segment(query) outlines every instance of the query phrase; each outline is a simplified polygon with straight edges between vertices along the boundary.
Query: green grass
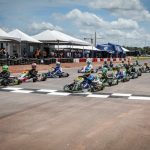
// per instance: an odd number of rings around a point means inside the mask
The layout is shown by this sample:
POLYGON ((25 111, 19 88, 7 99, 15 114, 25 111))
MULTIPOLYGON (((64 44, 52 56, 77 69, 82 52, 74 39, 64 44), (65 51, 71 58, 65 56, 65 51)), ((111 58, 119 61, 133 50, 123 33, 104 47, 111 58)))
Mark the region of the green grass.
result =
POLYGON ((142 56, 143 57, 132 57, 132 60, 150 60, 150 57, 146 57, 142 56))

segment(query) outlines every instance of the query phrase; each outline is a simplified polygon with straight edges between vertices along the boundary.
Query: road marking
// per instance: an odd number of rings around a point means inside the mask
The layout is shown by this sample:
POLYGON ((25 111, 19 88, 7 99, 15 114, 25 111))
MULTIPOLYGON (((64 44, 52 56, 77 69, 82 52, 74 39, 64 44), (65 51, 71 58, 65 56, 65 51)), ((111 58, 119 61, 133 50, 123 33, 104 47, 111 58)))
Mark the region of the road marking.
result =
POLYGON ((150 100, 150 97, 145 97, 135 96, 131 96, 127 99, 136 100, 150 100))
POLYGON ((124 97, 128 97, 132 95, 133 94, 129 94, 117 93, 113 93, 112 96, 117 96, 121 97, 119 96, 124 97))
POLYGON ((15 93, 23 93, 27 94, 28 93, 32 93, 34 91, 26 90, 15 90, 10 92, 15 93))
POLYGON ((71 95, 71 93, 59 92, 51 92, 53 93, 49 93, 46 95, 50 95, 61 96, 66 96, 71 95))
POLYGON ((41 90, 37 90, 37 92, 45 92, 49 93, 59 91, 57 90, 53 90, 43 89, 39 89, 41 90))
POLYGON ((83 93, 80 92, 78 93, 72 93, 75 95, 89 95, 93 93, 90 92, 81 92, 83 93))
POLYGON ((95 98, 107 98, 111 95, 102 95, 94 94, 90 94, 86 97, 95 98))
POLYGON ((20 90, 24 88, 21 88, 11 87, 7 87, 5 88, 1 88, 4 90, 20 90))
POLYGON ((0 88, 0 91, 5 92, 18 93, 31 94, 29 93, 36 94, 41 94, 56 96, 77 96, 91 98, 105 98, 103 99, 109 98, 107 99, 116 98, 120 98, 132 100, 149 100, 150 102, 150 95, 136 95, 124 93, 96 93, 86 92, 72 93, 64 92, 60 90, 43 89, 34 89, 22 88, 10 87, 6 87, 4 88, 0 88))

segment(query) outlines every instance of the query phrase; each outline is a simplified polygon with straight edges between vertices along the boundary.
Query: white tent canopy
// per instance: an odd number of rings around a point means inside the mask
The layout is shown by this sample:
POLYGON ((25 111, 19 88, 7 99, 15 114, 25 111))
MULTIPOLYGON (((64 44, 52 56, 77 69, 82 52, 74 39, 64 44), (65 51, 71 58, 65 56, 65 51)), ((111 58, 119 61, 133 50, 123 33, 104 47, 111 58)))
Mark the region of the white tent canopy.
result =
POLYGON ((91 44, 87 42, 73 37, 63 33, 59 31, 53 30, 46 30, 38 34, 33 36, 33 38, 34 38, 40 41, 45 42, 59 42, 72 43, 82 45, 89 45, 91 44))
MULTIPOLYGON (((70 45, 61 45, 60 44, 59 49, 73 49, 86 50, 91 50, 98 51, 100 50, 93 46, 84 46, 70 45)), ((55 48, 57 48, 59 47, 55 45, 55 48)))
POLYGON ((6 42, 14 40, 15 41, 19 41, 20 43, 20 38, 17 38, 10 35, 0 28, 0 41, 5 42, 3 41, 8 41, 6 42))
POLYGON ((124 50, 122 51, 129 52, 129 50, 123 47, 120 47, 124 50))
POLYGON ((8 33, 10 36, 14 36, 14 37, 22 39, 20 40, 24 42, 35 43, 41 43, 41 42, 35 39, 28 35, 17 29, 14 30, 8 33))

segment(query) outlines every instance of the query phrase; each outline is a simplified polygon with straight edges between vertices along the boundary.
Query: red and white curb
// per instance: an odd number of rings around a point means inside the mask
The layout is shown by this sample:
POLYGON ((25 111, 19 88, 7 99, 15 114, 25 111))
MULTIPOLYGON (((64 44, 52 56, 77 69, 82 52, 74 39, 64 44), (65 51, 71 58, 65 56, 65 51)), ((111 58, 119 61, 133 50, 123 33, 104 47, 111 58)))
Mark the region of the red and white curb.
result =
POLYGON ((102 62, 107 61, 108 62, 112 61, 115 62, 128 61, 128 60, 131 61, 131 58, 129 57, 127 58, 78 58, 74 59, 74 63, 88 62, 86 61, 89 60, 92 62, 102 62))

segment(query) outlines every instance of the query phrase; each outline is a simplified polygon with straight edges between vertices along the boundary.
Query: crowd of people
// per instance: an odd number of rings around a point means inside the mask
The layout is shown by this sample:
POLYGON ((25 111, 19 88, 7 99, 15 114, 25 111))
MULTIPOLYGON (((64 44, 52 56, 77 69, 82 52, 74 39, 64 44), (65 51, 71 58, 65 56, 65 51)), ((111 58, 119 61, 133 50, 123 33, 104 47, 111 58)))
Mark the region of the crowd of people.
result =
POLYGON ((0 56, 1 60, 3 58, 9 58, 10 57, 9 54, 5 48, 1 48, 0 51, 0 56))

